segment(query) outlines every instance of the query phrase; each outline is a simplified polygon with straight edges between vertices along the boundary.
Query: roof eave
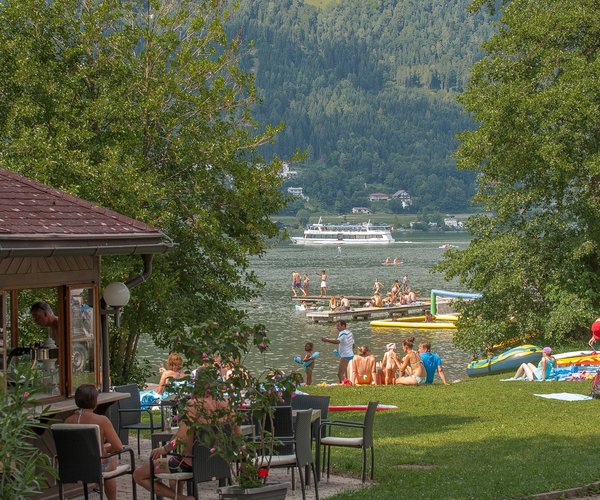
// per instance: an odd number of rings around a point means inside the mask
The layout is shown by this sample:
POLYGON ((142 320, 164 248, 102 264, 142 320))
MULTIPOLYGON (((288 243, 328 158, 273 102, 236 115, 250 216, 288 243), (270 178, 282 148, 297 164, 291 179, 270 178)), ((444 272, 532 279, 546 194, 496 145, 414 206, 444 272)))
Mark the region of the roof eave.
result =
POLYGON ((0 258, 15 257, 40 257, 73 256, 133 255, 164 253, 174 249, 174 243, 161 233, 152 235, 139 236, 131 239, 131 235, 120 235, 120 239, 116 237, 106 238, 96 238, 89 236, 85 238, 78 237, 57 239, 40 238, 36 239, 24 239, 22 234, 20 239, 0 237, 0 258))

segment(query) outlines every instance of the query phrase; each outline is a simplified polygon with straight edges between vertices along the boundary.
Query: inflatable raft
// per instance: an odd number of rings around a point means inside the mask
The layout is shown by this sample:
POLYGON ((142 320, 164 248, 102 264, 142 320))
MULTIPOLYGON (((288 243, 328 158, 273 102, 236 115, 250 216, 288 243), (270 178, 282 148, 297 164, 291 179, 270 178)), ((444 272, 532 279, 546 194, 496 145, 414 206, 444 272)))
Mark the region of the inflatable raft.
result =
POLYGON ((558 354, 554 355, 557 367, 566 366, 593 366, 600 367, 600 353, 596 353, 596 351, 576 351, 558 354))
POLYGON ((542 348, 538 346, 526 344, 506 351, 496 356, 486 359, 477 360, 472 362, 467 365, 467 375, 472 377, 486 375, 494 374, 512 371, 516 371, 522 363, 532 363, 537 366, 542 356, 542 348))
POLYGON ((455 315, 436 315, 434 321, 430 322, 425 322, 425 316, 416 316, 403 318, 400 320, 376 320, 369 323, 373 327, 402 328, 407 329, 456 329, 456 325, 455 323, 459 318, 455 315))

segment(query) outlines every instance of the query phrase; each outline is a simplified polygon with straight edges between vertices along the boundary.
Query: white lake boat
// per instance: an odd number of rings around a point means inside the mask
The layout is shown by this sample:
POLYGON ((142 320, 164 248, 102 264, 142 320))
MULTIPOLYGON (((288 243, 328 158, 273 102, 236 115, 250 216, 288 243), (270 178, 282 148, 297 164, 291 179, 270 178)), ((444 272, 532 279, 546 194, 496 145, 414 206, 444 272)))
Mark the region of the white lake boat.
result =
POLYGON ((387 225, 373 225, 370 221, 362 224, 333 224, 323 223, 321 219, 315 224, 310 224, 305 228, 303 237, 290 237, 293 243, 301 245, 360 245, 389 244, 394 242, 391 232, 391 227, 387 225))

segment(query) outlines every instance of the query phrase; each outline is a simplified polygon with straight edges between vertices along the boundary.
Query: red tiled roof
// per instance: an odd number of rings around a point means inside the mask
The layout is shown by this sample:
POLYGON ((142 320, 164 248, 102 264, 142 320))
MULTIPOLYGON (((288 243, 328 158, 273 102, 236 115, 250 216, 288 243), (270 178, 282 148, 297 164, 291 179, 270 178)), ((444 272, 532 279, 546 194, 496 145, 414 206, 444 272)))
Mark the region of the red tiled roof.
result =
MULTIPOLYGON (((103 248, 102 254, 110 254, 110 247, 133 247, 135 243, 147 247, 148 253, 165 250, 151 250, 147 245, 165 245, 166 236, 157 229, 149 225, 86 201, 9 171, 0 169, 0 256, 6 253, 8 247, 14 247, 17 240, 21 248, 26 240, 31 250, 36 246, 32 241, 45 241, 43 248, 49 249, 48 241, 53 240, 55 251, 59 240, 70 242, 68 246, 86 247, 86 253, 92 252, 94 248, 103 248), (80 243, 74 245, 75 240, 80 243)), ((143 248, 138 251, 119 251, 114 253, 143 253, 143 248)))

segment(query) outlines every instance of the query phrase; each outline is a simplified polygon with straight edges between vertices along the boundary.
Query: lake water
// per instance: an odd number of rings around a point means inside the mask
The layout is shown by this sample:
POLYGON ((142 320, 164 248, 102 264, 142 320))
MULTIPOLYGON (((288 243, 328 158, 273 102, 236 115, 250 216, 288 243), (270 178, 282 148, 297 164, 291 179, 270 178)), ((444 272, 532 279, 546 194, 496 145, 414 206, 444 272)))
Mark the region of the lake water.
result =
MULTIPOLYGON (((296 311, 291 298, 291 272, 307 273, 311 279, 310 293, 318 295, 320 280, 316 274, 325 269, 328 275, 328 293, 338 295, 371 295, 376 277, 384 284, 384 290, 388 292, 394 279, 401 280, 404 273, 408 273, 412 289, 421 289, 423 298, 427 298, 432 288, 464 292, 457 283, 446 283, 440 275, 430 273, 431 267, 439 261, 444 251, 440 246, 449 243, 464 249, 469 243, 469 235, 461 232, 395 232, 396 243, 388 245, 363 247, 344 246, 340 258, 336 246, 300 246, 285 242, 271 249, 261 258, 252 259, 251 267, 265 284, 261 298, 246 304, 251 322, 266 324, 271 340, 270 351, 264 355, 252 353, 244 363, 253 370, 260 370, 267 366, 289 370, 301 368, 293 360, 294 356, 302 354, 305 342, 312 341, 320 355, 313 372, 313 383, 337 381, 337 359, 333 353, 334 345, 320 342, 321 337, 337 337, 337 332, 334 323, 309 323, 304 313, 296 311), (397 266, 383 266, 386 257, 397 258, 404 263, 397 266)), ((465 365, 471 359, 469 355, 453 346, 453 330, 416 330, 371 328, 368 321, 348 321, 348 328, 353 332, 356 345, 368 345, 379 361, 385 351, 385 344, 395 342, 400 353, 402 340, 414 334, 417 343, 426 339, 432 343, 432 349, 442 357, 447 377, 452 380, 465 378, 465 365)), ((164 360, 167 353, 158 351, 147 338, 140 341, 140 353, 158 367, 164 360)))

